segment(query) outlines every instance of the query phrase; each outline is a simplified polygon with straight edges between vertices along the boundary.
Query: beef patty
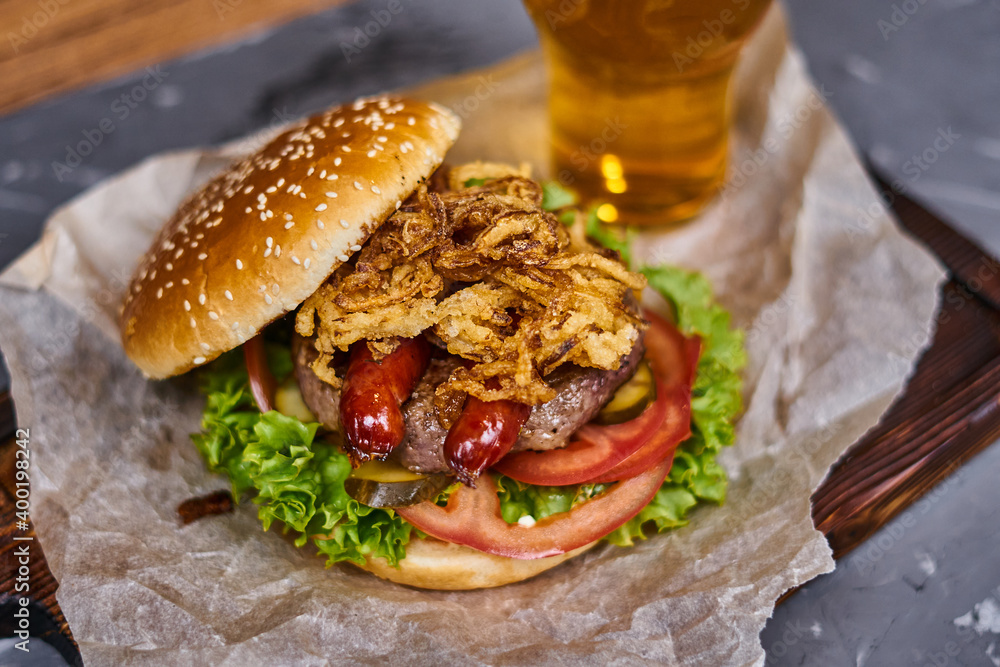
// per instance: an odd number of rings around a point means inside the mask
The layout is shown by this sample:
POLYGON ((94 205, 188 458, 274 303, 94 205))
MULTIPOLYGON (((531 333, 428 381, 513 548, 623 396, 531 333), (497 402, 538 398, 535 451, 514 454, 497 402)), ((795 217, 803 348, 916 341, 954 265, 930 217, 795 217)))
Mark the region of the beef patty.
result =
MULTIPOLYGON (((610 371, 565 364, 545 379, 558 393, 553 400, 534 407, 512 451, 556 449, 565 446, 574 432, 592 419, 617 390, 632 374, 643 356, 644 347, 640 342, 624 357, 618 370, 610 371)), ((406 425, 404 440, 393 452, 391 459, 416 472, 425 473, 448 472, 442 445, 448 432, 438 422, 434 405, 435 388, 447 378, 460 362, 455 356, 443 359, 432 359, 423 377, 402 409, 406 425)), ((341 391, 324 382, 311 370, 310 365, 317 355, 310 341, 295 335, 293 342, 295 372, 305 403, 327 428, 340 431, 339 401, 341 391)))

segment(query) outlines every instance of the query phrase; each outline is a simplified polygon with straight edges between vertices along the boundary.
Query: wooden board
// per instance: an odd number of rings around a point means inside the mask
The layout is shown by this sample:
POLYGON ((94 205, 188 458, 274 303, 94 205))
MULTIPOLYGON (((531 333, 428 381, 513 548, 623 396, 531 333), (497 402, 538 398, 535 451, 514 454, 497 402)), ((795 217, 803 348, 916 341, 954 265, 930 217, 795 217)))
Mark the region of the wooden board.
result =
POLYGON ((0 113, 10 112, 55 94, 113 78, 216 44, 232 40, 259 28, 270 28, 283 22, 343 2, 335 0, 142 0, 0 0, 0 26, 4 26, 0 60, 0 113))
MULTIPOLYGON (((825 533, 837 558, 845 555, 1000 435, 1000 264, 918 204, 899 195, 892 204, 903 225, 935 251, 952 272, 952 280, 944 286, 934 342, 922 358, 906 390, 874 429, 852 447, 813 496, 813 516, 817 527, 825 533)), ((54 595, 57 585, 36 542, 30 568, 30 587, 43 620, 33 623, 33 630, 47 634, 49 641, 74 665, 81 659, 54 595)), ((9 604, 14 585, 12 555, 15 530, 12 500, 13 449, 11 441, 0 449, 0 604, 9 604)), ((15 430, 9 396, 0 396, 0 443, 9 439, 15 430)), ((11 633, 0 624, 0 635, 11 633)))

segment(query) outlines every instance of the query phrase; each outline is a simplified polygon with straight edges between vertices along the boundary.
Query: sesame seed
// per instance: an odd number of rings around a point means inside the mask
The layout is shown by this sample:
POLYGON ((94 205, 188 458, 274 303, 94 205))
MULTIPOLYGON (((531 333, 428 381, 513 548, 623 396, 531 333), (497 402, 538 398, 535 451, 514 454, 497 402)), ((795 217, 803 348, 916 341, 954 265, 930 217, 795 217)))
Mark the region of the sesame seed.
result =
POLYGON ((373 185, 372 187, 371 185, 371 191, 376 194, 380 194, 380 190, 377 186, 373 185))
POLYGON ((292 220, 293 218, 293 216, 289 213, 285 213, 283 216, 285 220, 292 220))
POLYGON ((351 250, 356 252, 360 250, 361 250, 361 246, 356 244, 350 247, 351 250))
POLYGON ((186 278, 185 278, 181 281, 183 285, 189 285, 190 283, 190 281, 186 278))
POLYGON ((168 262, 165 266, 166 270, 170 271, 174 268, 173 267, 172 263, 168 262))
POLYGON ((244 194, 250 194, 252 191, 254 186, 253 185, 249 185, 243 190, 244 194))
POLYGON ((265 301, 268 305, 272 305, 273 301, 270 295, 266 294, 265 293, 264 299, 265 297, 265 301))
POLYGON ((325 226, 322 220, 317 220, 316 223, 318 228, 322 230, 325 226))
POLYGON ((190 326, 193 328, 197 327, 196 326, 196 322, 195 318, 191 317, 190 320, 190 326))
POLYGON ((198 301, 200 305, 204 305, 206 302, 206 295, 203 293, 199 295, 198 300, 198 301))
POLYGON ((329 191, 325 193, 327 197, 331 198, 335 198, 338 196, 337 192, 329 191))
POLYGON ((327 174, 327 172, 325 169, 320 172, 319 176, 321 179, 325 179, 327 174))
POLYGON ((310 258, 306 258, 304 261, 304 265, 303 263, 304 268, 308 269, 310 265, 311 261, 310 258))
POLYGON ((371 158, 375 156, 376 155, 376 151, 374 149, 369 151, 368 150, 367 157, 370 158, 371 158))
POLYGON ((314 172, 315 171, 314 167, 310 167, 307 172, 307 176, 311 176, 314 172))
POLYGON ((360 183, 356 181, 354 181, 354 187, 358 190, 362 190, 362 187, 360 183))
POLYGON ((275 282, 272 286, 272 292, 275 296, 279 293, 280 289, 280 285, 276 283, 275 282))
POLYGON ((193 361, 197 365, 199 365, 205 363, 206 359, 206 358, 202 356, 197 356, 199 357, 195 357, 193 361))
POLYGON ((267 217, 266 213, 265 212, 261 212, 260 214, 260 218, 262 221, 266 221, 267 217))
POLYGON ((218 314, 213 311, 209 311, 208 314, 209 318, 213 320, 218 320, 218 314))
POLYGON ((266 290, 266 285, 261 284, 258 291, 261 293, 265 292, 266 290))
POLYGON ((268 247, 262 255, 266 258, 270 256, 272 252, 272 248, 268 247))
POLYGON ((207 254, 203 252, 197 256, 198 259, 203 261, 204 260, 207 258, 207 254))
POLYGON ((284 178, 280 178, 277 182, 276 185, 277 187, 281 187, 284 185, 285 181, 285 179, 284 178))
POLYGON ((397 200, 395 206, 396 209, 398 209, 401 207, 401 203, 403 203, 399 200, 397 200))
POLYGON ((225 290, 225 297, 229 300, 233 302, 234 298, 230 290, 226 289, 228 290, 225 290))
POLYGON ((343 152, 351 152, 351 150, 349 146, 343 145, 341 148, 343 152))
POLYGON ((315 207, 315 211, 320 212, 324 211, 328 208, 326 203, 321 203, 315 207))
POLYGON ((276 192, 277 188, 275 186, 271 186, 266 189, 267 194, 268 193, 271 193, 276 192))
POLYGON ((162 298, 163 293, 163 289, 162 287, 157 290, 157 297, 158 299, 162 298))
POLYGON ((412 126, 415 125, 415 120, 413 117, 409 117, 407 123, 412 126))
POLYGON ((240 259, 236 259, 235 263, 238 270, 242 270, 243 268, 243 264, 241 260, 240 259))
POLYGON ((338 180, 339 176, 336 174, 329 174, 331 175, 327 176, 327 180, 329 180, 333 181, 338 180))
POLYGON ((184 299, 183 306, 186 311, 190 311, 191 309, 191 305, 189 301, 184 299))
POLYGON ((342 219, 340 220, 340 224, 343 228, 347 229, 350 225, 349 224, 346 220, 342 219))
POLYGON ((390 122, 385 125, 385 129, 390 130, 394 129, 395 125, 393 122, 390 122))
POLYGON ((349 261, 347 260, 350 258, 346 255, 342 255, 344 254, 340 255, 339 254, 338 259, 343 262, 349 261))
POLYGON ((252 208, 248 206, 245 210, 246 213, 250 213, 252 212, 252 208))
POLYGON ((284 229, 291 229, 294 225, 296 223, 292 222, 288 222, 284 225, 284 229))
POLYGON ((273 244, 273 238, 269 236, 269 237, 266 238, 266 245, 267 247, 271 247, 273 244))
POLYGON ((388 141, 387 137, 383 136, 378 136, 377 139, 377 141, 381 142, 385 143, 384 142, 388 141))
POLYGON ((343 160, 339 157, 336 157, 334 160, 334 165, 336 166, 340 166, 342 161, 343 160))
POLYGON ((310 246, 313 251, 318 250, 318 244, 315 240, 311 240, 310 242, 310 246))
POLYGON ((206 352, 210 350, 210 346, 206 343, 201 341, 200 346, 206 352))
POLYGON ((281 250, 280 245, 276 245, 274 251, 275 257, 280 257, 281 250))
POLYGON ((239 328, 239 322, 234 322, 231 327, 233 331, 237 331, 239 328))
POLYGON ((166 288, 170 288, 174 285, 173 281, 168 281, 165 286, 166 288))

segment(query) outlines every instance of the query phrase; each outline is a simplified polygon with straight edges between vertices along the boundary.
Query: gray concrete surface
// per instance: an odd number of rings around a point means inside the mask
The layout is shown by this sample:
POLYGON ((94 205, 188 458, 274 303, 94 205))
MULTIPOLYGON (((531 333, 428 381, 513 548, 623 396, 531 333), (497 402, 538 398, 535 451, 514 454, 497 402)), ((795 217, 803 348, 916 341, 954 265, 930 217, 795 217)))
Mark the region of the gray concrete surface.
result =
MULTIPOLYGON (((344 47, 386 2, 371 0, 273 29, 230 46, 177 61, 0 118, 0 267, 7 263, 35 238, 45 217, 56 206, 105 177, 155 152, 192 145, 217 143, 343 99, 488 64, 534 43, 533 31, 516 0, 443 0, 409 4, 348 60, 344 47), (71 152, 83 142, 94 146, 74 167, 71 152), (135 90, 145 82, 150 90, 137 102, 135 90), (105 117, 113 123, 113 132, 99 131, 105 117)), ((1000 255, 1000 3, 995 0, 841 0, 837 2, 788 1, 794 32, 815 77, 832 92, 830 101, 865 156, 911 193, 1000 255), (956 138, 942 151, 933 144, 942 131, 956 138)), ((842 562, 834 573, 813 581, 778 609, 762 635, 768 665, 1000 665, 1000 487, 1000 447, 992 446, 842 562)), ((0 643, 0 665, 18 659, 0 643)))

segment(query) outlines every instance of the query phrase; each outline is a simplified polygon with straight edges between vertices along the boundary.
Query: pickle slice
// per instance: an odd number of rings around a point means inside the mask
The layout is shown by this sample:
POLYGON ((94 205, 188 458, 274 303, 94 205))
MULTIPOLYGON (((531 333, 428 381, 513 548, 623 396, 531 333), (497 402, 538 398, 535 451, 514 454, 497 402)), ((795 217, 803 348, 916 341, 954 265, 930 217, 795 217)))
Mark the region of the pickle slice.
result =
POLYGON ((454 480, 444 475, 432 475, 411 480, 391 482, 357 478, 352 476, 345 480, 344 489, 352 498, 365 505, 376 508, 388 508, 410 506, 434 498, 454 480))
POLYGON ((643 360, 638 366, 632 377, 617 389, 612 398, 601 410, 593 421, 601 425, 611 425, 627 422, 639 416, 656 398, 656 381, 648 362, 643 360))

